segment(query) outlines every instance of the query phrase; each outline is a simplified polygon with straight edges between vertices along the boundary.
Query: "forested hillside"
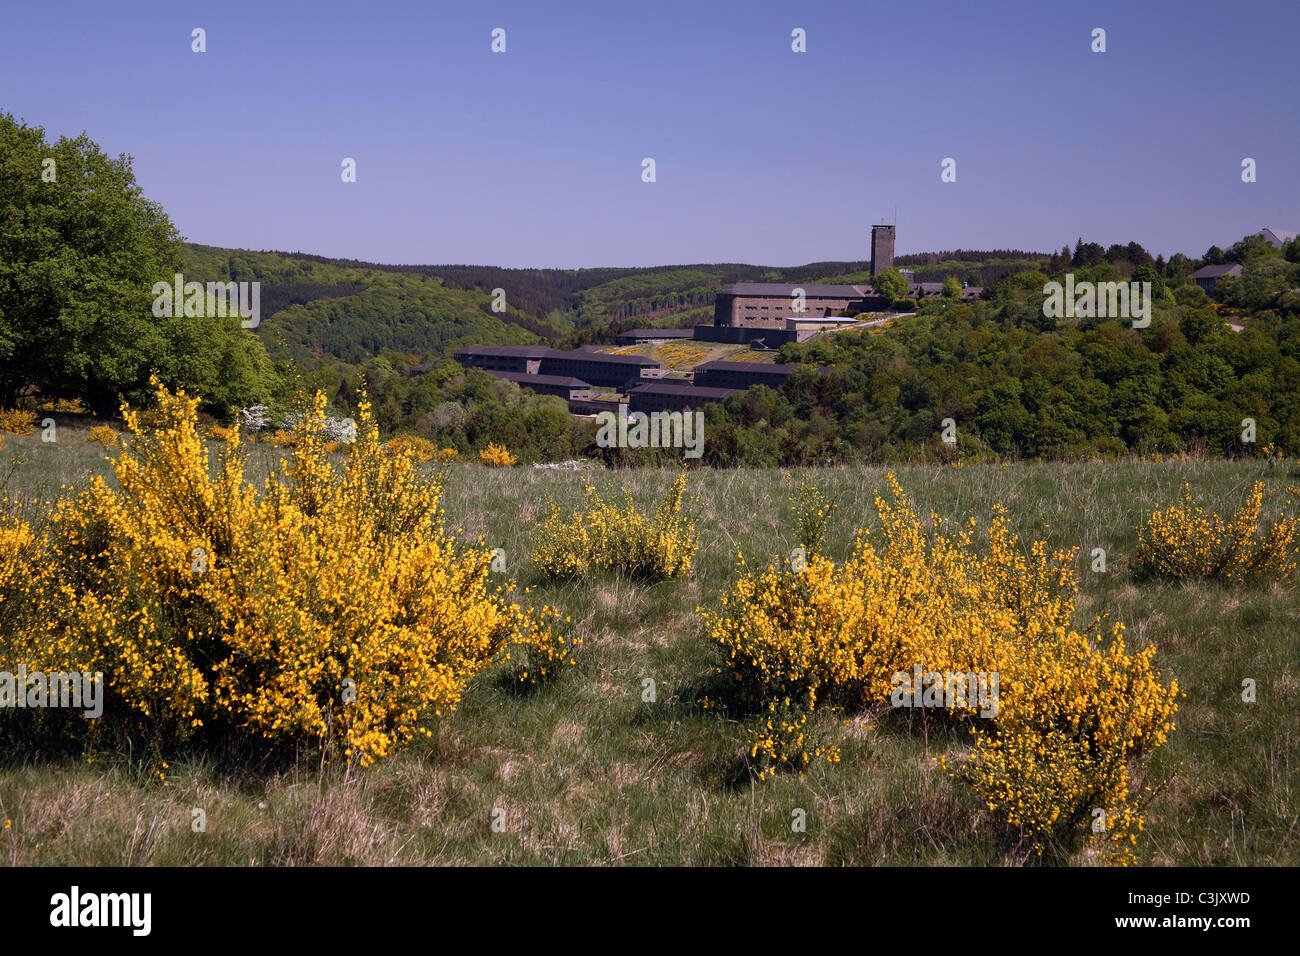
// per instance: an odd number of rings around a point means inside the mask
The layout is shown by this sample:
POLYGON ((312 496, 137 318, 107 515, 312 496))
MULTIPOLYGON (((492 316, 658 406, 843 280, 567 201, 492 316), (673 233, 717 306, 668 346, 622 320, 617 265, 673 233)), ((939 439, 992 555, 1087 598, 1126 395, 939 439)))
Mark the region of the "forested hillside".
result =
POLYGON ((476 290, 449 288, 440 279, 416 273, 337 265, 321 259, 187 244, 185 248, 187 277, 201 281, 260 281, 262 322, 257 332, 272 359, 294 361, 305 370, 339 363, 354 365, 386 352, 435 357, 448 356, 455 348, 472 344, 530 344, 554 336, 558 330, 519 311, 507 299, 505 312, 492 312, 492 296, 476 290))
MULTIPOLYGON (((188 243, 184 249, 189 270, 201 281, 257 279, 262 282, 263 339, 273 359, 293 359, 304 369, 317 369, 337 363, 354 364, 385 353, 399 353, 420 362, 445 357, 463 344, 519 344, 546 341, 560 347, 613 342, 620 331, 639 326, 687 327, 711 322, 715 292, 740 281, 870 283, 867 262, 818 262, 789 268, 729 263, 634 268, 524 269, 461 265, 389 265, 295 253, 231 250, 188 243), (504 289, 505 312, 492 312, 493 294, 504 289)), ((916 268, 919 281, 953 275, 983 285, 1048 262, 1048 255, 1011 250, 900 257, 899 263, 926 260, 916 268)))

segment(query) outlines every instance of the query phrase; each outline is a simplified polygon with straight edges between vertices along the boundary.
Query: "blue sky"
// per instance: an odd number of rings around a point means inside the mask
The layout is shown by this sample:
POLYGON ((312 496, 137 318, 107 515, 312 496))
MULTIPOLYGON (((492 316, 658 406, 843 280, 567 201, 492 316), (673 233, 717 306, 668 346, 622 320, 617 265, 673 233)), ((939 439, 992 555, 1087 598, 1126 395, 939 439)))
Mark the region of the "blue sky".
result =
POLYGON ((1106 244, 1138 240, 1154 252, 1197 254, 1264 227, 1300 229, 1300 109, 1296 104, 1300 5, 1293 0, 1223 3, 908 2, 489 2, 11 3, 0 27, 0 108, 56 136, 86 131, 107 153, 129 152, 145 194, 162 203, 187 239, 216 245, 297 251, 386 262, 578 267, 736 261, 776 265, 867 258, 870 224, 897 216, 899 253, 958 248, 1055 249, 1080 237, 1106 244), (357 159, 357 183, 340 182, 342 158, 357 159), (1258 182, 1241 182, 1242 158, 1257 160, 1258 182), (491 30, 505 28, 507 53, 491 53, 491 30), (943 158, 956 159, 957 182, 939 181, 943 158), (207 30, 207 53, 190 51, 194 27, 207 30), (1106 29, 1107 53, 1089 50, 1094 27, 1106 29), (791 30, 806 29, 807 53, 791 52, 791 30), (640 180, 644 157, 655 158, 657 182, 640 180))

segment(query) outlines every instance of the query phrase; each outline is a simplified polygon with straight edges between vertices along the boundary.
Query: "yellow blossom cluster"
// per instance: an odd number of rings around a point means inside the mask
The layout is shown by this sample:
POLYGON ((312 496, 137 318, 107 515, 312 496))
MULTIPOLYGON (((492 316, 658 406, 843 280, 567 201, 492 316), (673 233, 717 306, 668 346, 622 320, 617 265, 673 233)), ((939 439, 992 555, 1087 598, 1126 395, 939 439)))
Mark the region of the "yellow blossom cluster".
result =
POLYGON ((422 463, 433 461, 439 452, 436 446, 428 439, 418 436, 403 434, 390 439, 385 445, 385 449, 389 455, 408 454, 417 462, 422 463))
POLYGON ((35 412, 22 409, 0 409, 0 431, 6 432, 17 435, 30 435, 33 431, 39 415, 35 412))
POLYGON ((118 438, 118 434, 112 427, 105 425, 91 427, 86 436, 87 442, 97 442, 106 447, 111 447, 117 444, 118 438))
POLYGON ((567 515, 554 506, 538 533, 532 558, 544 575, 555 579, 616 570, 634 577, 656 580, 688 575, 698 544, 694 526, 682 512, 687 477, 680 473, 653 516, 641 513, 628 495, 621 506, 605 499, 589 484, 583 484, 588 500, 586 510, 567 515))
POLYGON ((61 398, 50 401, 42 402, 38 407, 40 411, 44 411, 65 414, 85 414, 87 410, 81 399, 77 398, 61 398))
POLYGON ((489 442, 488 446, 479 453, 481 464, 488 467, 507 467, 515 464, 517 460, 515 456, 508 452, 507 448, 495 443, 489 442))
POLYGON ((107 686, 105 719, 169 742, 190 736, 316 744, 367 765, 426 730, 426 720, 455 708, 468 681, 514 648, 535 646, 561 660, 566 644, 550 625, 548 612, 524 611, 488 583, 492 551, 458 544, 444 529, 439 481, 419 472, 409 454, 385 455, 367 403, 359 410, 357 435, 340 467, 326 456, 324 396, 293 430, 291 450, 263 488, 248 479, 238 434, 225 445, 214 463, 197 428, 195 399, 155 384, 157 404, 147 424, 136 410, 122 409, 132 440, 112 461, 113 484, 97 476, 83 492, 58 504, 41 536, 12 518, 0 525, 0 669, 102 671, 107 686), (23 606, 24 621, 11 621, 14 602, 23 606))
POLYGON ((1019 829, 1036 849, 1075 842, 1088 834, 1092 807, 1109 813, 1111 844, 1141 824, 1132 806, 1128 761, 1163 744, 1171 728, 1178 685, 1161 683, 1153 665, 1154 648, 1128 653, 1118 626, 1104 643, 1071 628, 1077 592, 1070 553, 1049 553, 1041 541, 1023 549, 999 507, 981 535, 975 519, 952 531, 932 512, 927 530, 891 473, 891 500, 875 499, 883 530, 879 543, 860 531, 849 559, 840 566, 814 552, 802 571, 769 566, 761 572, 745 569, 723 597, 721 613, 704 613, 705 624, 745 697, 769 708, 774 700, 829 701, 847 707, 880 706, 890 701, 894 675, 914 671, 999 675, 998 706, 991 716, 969 697, 949 702, 949 716, 969 722, 976 741, 970 760, 955 773, 970 784, 992 812, 1019 829))
POLYGON ((230 442, 238 439, 239 435, 239 428, 234 426, 225 426, 218 424, 213 424, 208 429, 208 437, 217 441, 230 442))
POLYGON ((754 724, 745 729, 749 744, 748 757, 750 766, 754 768, 759 782, 772 777, 782 770, 794 770, 800 772, 814 760, 823 760, 830 763, 840 763, 841 754, 837 746, 819 744, 810 746, 807 737, 811 708, 793 705, 787 697, 780 703, 770 700, 765 714, 754 724))
POLYGON ((1265 530, 1260 528, 1260 519, 1266 487, 1264 482, 1256 482, 1239 510, 1227 520, 1217 514, 1208 514, 1194 501, 1187 485, 1179 501, 1165 509, 1157 509, 1139 529, 1134 568, 1139 575, 1175 578, 1220 578, 1231 582, 1266 576, 1284 577, 1296 567, 1295 555, 1300 519, 1296 514, 1284 514, 1265 530))
POLYGON ((673 370, 692 369, 703 362, 707 355, 706 350, 698 345, 688 344, 677 342, 668 342, 652 350, 653 356, 665 366, 673 370))

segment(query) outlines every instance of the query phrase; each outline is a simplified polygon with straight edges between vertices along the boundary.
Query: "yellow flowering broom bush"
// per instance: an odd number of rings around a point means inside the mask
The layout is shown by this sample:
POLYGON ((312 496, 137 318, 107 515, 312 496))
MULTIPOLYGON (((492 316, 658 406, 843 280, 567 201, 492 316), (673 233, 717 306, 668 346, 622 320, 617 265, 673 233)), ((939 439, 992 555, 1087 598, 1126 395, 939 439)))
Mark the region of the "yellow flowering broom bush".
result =
POLYGON ((506 467, 514 465, 518 459, 503 446, 490 442, 479 454, 481 464, 488 467, 506 467))
POLYGON ((1282 577, 1294 570, 1299 518, 1294 514, 1284 514, 1265 530, 1260 528, 1260 519, 1266 486, 1264 482, 1256 482, 1239 510, 1227 521, 1217 514, 1208 514, 1194 501, 1188 485, 1179 501, 1165 509, 1157 509, 1138 530, 1139 539, 1133 568, 1139 577, 1196 578, 1219 578, 1229 581, 1266 577, 1282 577))
POLYGON ((4 497, 0 497, 0 634, 16 644, 29 642, 32 629, 39 629, 44 592, 52 589, 51 570, 42 560, 40 537, 20 515, 17 504, 4 497))
POLYGON ((261 493, 247 478, 238 435, 211 462, 196 425, 196 399, 158 387, 154 425, 147 427, 137 412, 124 408, 125 423, 135 440, 111 462, 117 488, 100 478, 54 511, 44 563, 51 569, 41 612, 49 623, 36 639, 1 656, 0 668, 11 669, 20 654, 30 668, 101 671, 107 684, 106 713, 166 744, 193 734, 316 744, 367 765, 423 732, 426 719, 454 709, 468 681, 514 648, 569 649, 552 627, 553 611, 523 611, 487 583, 492 552, 458 544, 444 529, 439 481, 419 473, 409 454, 385 454, 367 404, 360 408, 357 437, 340 468, 327 458, 323 395, 294 430, 291 450, 261 493))
POLYGON ((1025 666, 1013 671, 1011 683, 1001 692, 1004 704, 991 732, 977 734, 972 759, 951 773, 967 782, 993 812, 1019 831, 1035 853, 1067 854, 1089 837, 1110 861, 1133 863, 1132 848, 1144 823, 1140 811, 1150 791, 1132 786, 1132 763, 1163 744, 1172 729, 1178 691, 1176 681, 1166 687, 1158 681, 1152 660, 1155 650, 1151 645, 1136 653, 1126 651, 1121 625, 1116 625, 1109 646, 1101 650, 1085 637, 1070 631, 1033 649, 1025 666))
MULTIPOLYGON (((976 743, 970 760, 952 772, 971 784, 991 812, 1018 829, 1032 849, 1073 847, 1089 833, 1092 807, 1107 809, 1109 845, 1117 847, 1141 821, 1131 801, 1129 761, 1162 744, 1171 728, 1178 686, 1161 684, 1153 666, 1154 648, 1127 653, 1118 627, 1107 642, 1071 629, 1077 591, 1070 553, 1048 553, 1040 541, 1024 552, 999 508, 981 535, 974 519, 947 533, 936 514, 926 530, 892 474, 888 476, 892 500, 875 500, 883 528, 880 543, 860 531, 850 558, 840 566, 814 551, 801 571, 770 566, 759 572, 745 568, 722 599, 722 612, 702 614, 710 635, 735 678, 741 699, 770 712, 793 701, 810 713, 821 700, 850 708, 884 704, 894 696, 894 675, 923 672, 998 675, 997 708, 989 715, 971 697, 949 701, 948 716, 970 720, 976 743)), ((807 763, 797 747, 804 724, 784 717, 776 727, 785 735, 759 732, 751 757, 767 755, 767 766, 807 763)))
POLYGON ((94 426, 87 432, 86 441, 91 442, 97 442, 106 447, 110 447, 116 444, 118 440, 118 434, 112 427, 105 425, 94 426))
POLYGON ((423 463, 433 461, 439 452, 436 446, 428 439, 418 436, 404 434, 394 437, 386 443, 385 448, 388 453, 394 455, 402 453, 409 453, 416 462, 423 463))
POLYGON ((32 433, 38 418, 37 413, 22 409, 0 409, 0 431, 6 432, 17 435, 28 435, 32 433))
POLYGON ((583 484, 589 502, 585 510, 567 515, 554 506, 538 533, 532 558, 543 574, 552 578, 578 577, 586 574, 616 571, 638 578, 657 580, 688 575, 698 544, 694 526, 683 512, 686 476, 680 473, 653 516, 638 511, 629 494, 621 506, 605 499, 589 484, 583 484))

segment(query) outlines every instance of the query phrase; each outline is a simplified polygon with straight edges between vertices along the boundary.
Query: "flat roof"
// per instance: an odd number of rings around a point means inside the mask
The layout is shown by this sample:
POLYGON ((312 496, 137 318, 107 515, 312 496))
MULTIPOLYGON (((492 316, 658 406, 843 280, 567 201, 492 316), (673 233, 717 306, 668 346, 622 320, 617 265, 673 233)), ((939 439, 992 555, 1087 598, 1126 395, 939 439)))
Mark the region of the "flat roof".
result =
POLYGON ((793 364, 787 364, 739 362, 720 360, 716 360, 701 364, 695 367, 695 372, 706 371, 722 371, 751 372, 756 371, 773 375, 790 375, 797 366, 793 364))
POLYGON ((1203 278, 1215 278, 1230 274, 1237 275, 1241 273, 1242 267, 1238 264, 1231 264, 1229 265, 1209 265, 1205 266, 1191 274, 1190 278, 1194 279, 1203 278))
POLYGON ((687 383, 681 383, 660 381, 655 383, 639 385, 628 390, 629 396, 636 394, 653 395, 681 395, 700 398, 704 400, 717 400, 741 390, 729 388, 700 387, 687 383))
POLYGON ((541 357, 553 351, 550 347, 535 345, 486 345, 484 346, 466 346, 455 350, 454 355, 463 354, 474 355, 520 357, 541 357))
POLYGON ((792 297, 794 289, 802 289, 805 297, 810 298, 824 297, 829 298, 843 298, 854 299, 863 297, 866 293, 858 286, 846 285, 793 284, 783 283, 736 283, 722 292, 745 296, 771 296, 792 297))
POLYGON ((575 361, 622 364, 650 365, 658 367, 658 362, 646 356, 636 355, 616 355, 607 353, 574 351, 570 352, 557 351, 553 350, 545 357, 559 359, 566 359, 575 361))
POLYGON ((494 370, 484 370, 489 374, 495 377, 515 382, 524 385, 535 384, 542 385, 563 386, 573 388, 592 388, 589 384, 575 377, 509 372, 494 370))
POLYGON ((645 356, 614 355, 606 353, 579 350, 563 351, 541 346, 468 346, 454 350, 453 357, 457 355, 495 357, 545 358, 616 364, 654 365, 658 367, 658 362, 645 356))

